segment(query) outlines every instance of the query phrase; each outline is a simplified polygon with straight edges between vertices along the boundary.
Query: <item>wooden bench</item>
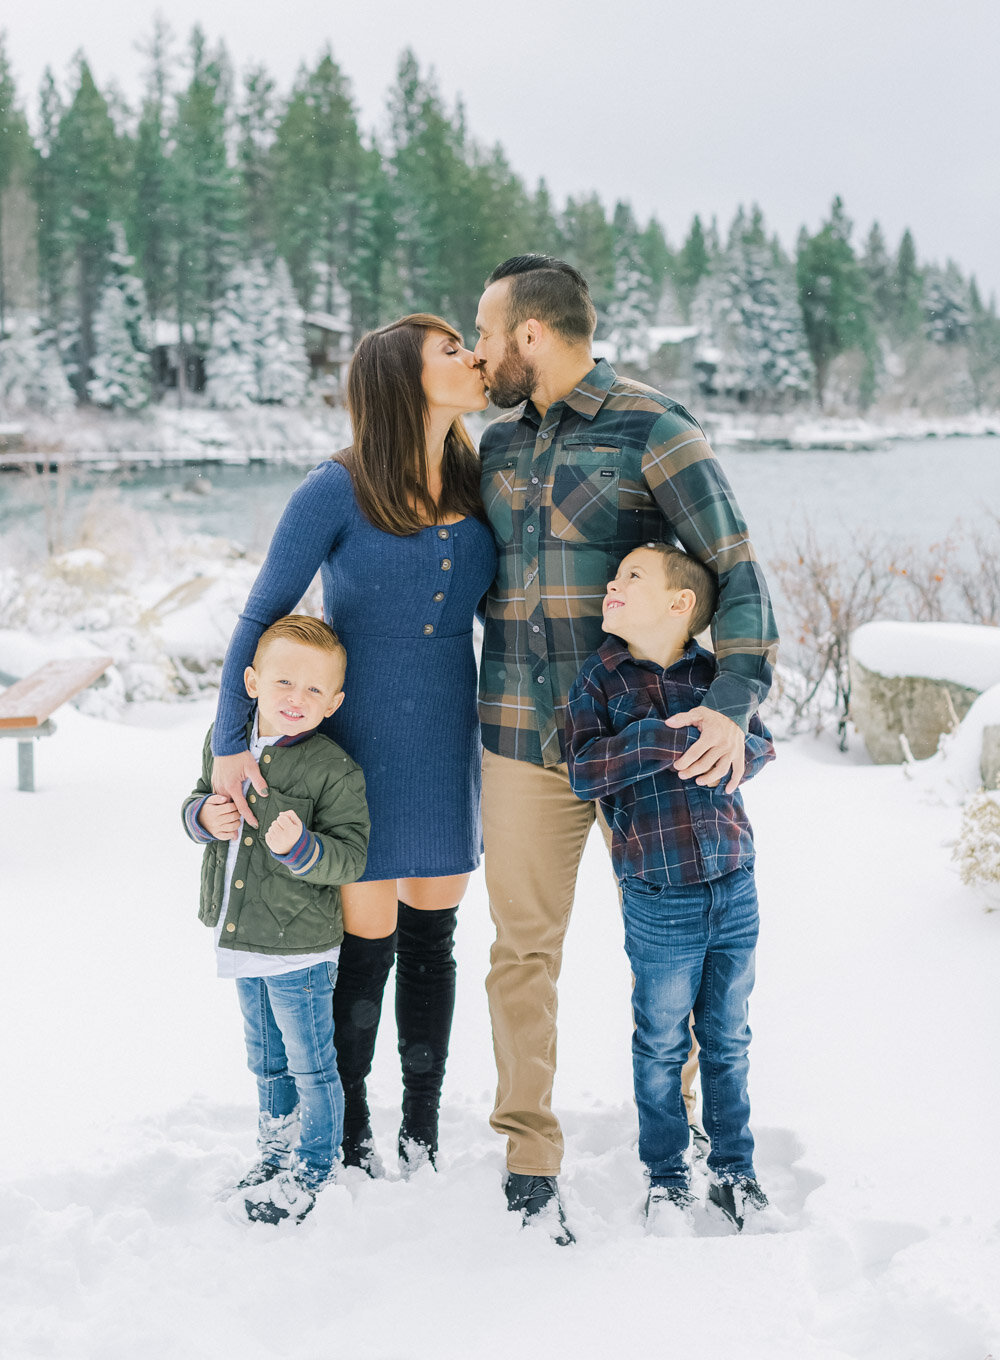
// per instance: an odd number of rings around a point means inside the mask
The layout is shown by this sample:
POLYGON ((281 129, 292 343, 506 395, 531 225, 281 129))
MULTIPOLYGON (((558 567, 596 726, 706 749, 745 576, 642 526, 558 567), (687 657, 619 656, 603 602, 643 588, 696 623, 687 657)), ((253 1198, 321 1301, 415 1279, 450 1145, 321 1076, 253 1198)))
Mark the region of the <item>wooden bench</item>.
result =
MULTIPOLYGON (((50 661, 23 679, 15 681, 0 696, 0 738, 7 737, 18 740, 18 790, 34 792, 34 739, 52 734, 56 730, 49 718, 56 709, 94 683, 114 661, 109 657, 65 659, 50 661)), ((0 673, 0 683, 13 679, 0 673)))

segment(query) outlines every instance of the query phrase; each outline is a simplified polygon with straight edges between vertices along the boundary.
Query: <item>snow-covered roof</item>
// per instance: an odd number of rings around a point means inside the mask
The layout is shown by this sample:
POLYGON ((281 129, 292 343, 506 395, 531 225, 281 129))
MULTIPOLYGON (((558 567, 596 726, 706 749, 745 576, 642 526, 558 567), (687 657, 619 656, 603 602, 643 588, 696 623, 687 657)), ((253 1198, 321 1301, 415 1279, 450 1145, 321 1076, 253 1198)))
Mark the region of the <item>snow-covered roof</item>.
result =
POLYGON ((349 321, 329 313, 318 311, 313 311, 305 314, 304 318, 305 324, 314 326, 320 329, 346 335, 350 334, 352 329, 349 321))
POLYGON ((862 625, 851 634, 850 647, 853 658, 867 669, 883 676, 898 677, 914 676, 949 681, 981 692, 1000 682, 1000 627, 944 622, 910 622, 876 621, 862 625))
POLYGON ((651 326, 648 332, 651 349, 655 350, 667 345, 676 345, 695 338, 700 332, 700 328, 695 326, 669 325, 651 326))

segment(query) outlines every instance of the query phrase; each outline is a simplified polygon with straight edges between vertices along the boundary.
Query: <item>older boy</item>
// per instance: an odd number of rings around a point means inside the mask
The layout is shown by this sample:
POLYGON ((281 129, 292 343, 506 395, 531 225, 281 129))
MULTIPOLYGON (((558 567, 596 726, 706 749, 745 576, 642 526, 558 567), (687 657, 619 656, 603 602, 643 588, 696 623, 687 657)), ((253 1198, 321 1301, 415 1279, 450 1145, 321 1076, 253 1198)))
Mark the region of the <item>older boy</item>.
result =
POLYGON ((293 615, 278 620, 264 632, 244 679, 248 695, 257 702, 247 732, 251 751, 267 770, 268 795, 249 794, 257 810, 259 829, 246 827, 230 798, 211 793, 211 729, 204 745, 202 777, 183 807, 184 826, 192 839, 205 845, 199 918, 214 929, 219 975, 234 978, 243 1015, 249 1067, 257 1079, 259 1099, 258 1162, 237 1185, 249 1220, 271 1223, 300 1222, 313 1207, 317 1191, 331 1178, 342 1137, 343 1093, 336 1063, 332 1003, 343 925, 339 886, 356 880, 364 871, 370 827, 361 770, 337 745, 315 729, 342 704, 346 654, 334 631, 317 619, 293 615))
MULTIPOLYGON (((696 728, 671 728, 666 719, 699 706, 718 672, 714 657, 691 639, 711 622, 716 606, 716 583, 710 570, 675 546, 652 542, 629 553, 608 585, 603 607, 603 628, 611 636, 585 664, 570 693, 566 731, 569 780, 578 797, 599 800, 612 829, 612 860, 621 885, 626 949, 633 972, 633 1071, 639 1119, 639 1154, 650 1180, 645 1212, 651 1231, 674 1234, 692 1231, 693 1219, 687 1150, 689 1133, 680 1076, 689 1048, 688 1016, 693 1013, 700 1054, 705 1128, 711 1142, 709 1199, 741 1229, 750 1214, 768 1207, 754 1171, 747 1088, 749 1032, 746 1007, 753 982, 758 921, 752 832, 738 791, 728 792, 725 774, 712 787, 679 778, 675 764, 698 734, 696 728)), ((745 742, 745 779, 760 770, 775 755, 769 734, 754 715, 745 742)))

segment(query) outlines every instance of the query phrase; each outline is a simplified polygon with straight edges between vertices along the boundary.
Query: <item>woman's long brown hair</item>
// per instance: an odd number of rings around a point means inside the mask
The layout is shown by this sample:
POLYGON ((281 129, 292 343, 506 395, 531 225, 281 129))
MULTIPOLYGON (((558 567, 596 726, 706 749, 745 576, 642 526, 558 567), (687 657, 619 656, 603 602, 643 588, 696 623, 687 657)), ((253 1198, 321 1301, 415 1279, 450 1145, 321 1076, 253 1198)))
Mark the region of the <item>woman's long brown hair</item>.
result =
POLYGON ((347 401, 353 429, 353 446, 333 456, 348 468, 360 510, 375 527, 398 536, 408 536, 451 515, 484 517, 480 491, 480 462, 461 417, 454 421, 446 437, 441 473, 443 490, 438 501, 430 494, 425 439, 425 420, 428 408, 422 382, 423 359, 422 348, 428 330, 441 331, 462 345, 462 338, 452 326, 434 314, 413 314, 363 336, 347 372, 347 401))

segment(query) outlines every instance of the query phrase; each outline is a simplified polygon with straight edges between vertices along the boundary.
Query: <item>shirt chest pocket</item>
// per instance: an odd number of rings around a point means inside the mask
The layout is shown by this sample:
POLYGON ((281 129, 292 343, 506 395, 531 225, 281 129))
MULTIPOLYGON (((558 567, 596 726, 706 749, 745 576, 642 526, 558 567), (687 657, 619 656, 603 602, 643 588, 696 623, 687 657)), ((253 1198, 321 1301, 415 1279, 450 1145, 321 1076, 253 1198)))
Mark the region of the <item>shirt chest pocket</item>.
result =
POLYGON ((616 539, 618 526, 619 490, 622 473, 622 448, 611 441, 589 440, 564 440, 561 447, 565 460, 555 467, 552 482, 550 528, 553 536, 566 542, 598 543, 616 539))
POLYGON ((489 462, 483 467, 481 483, 481 495, 494 536, 501 543, 509 543, 513 537, 513 517, 516 486, 516 458, 502 458, 494 462, 489 462))

